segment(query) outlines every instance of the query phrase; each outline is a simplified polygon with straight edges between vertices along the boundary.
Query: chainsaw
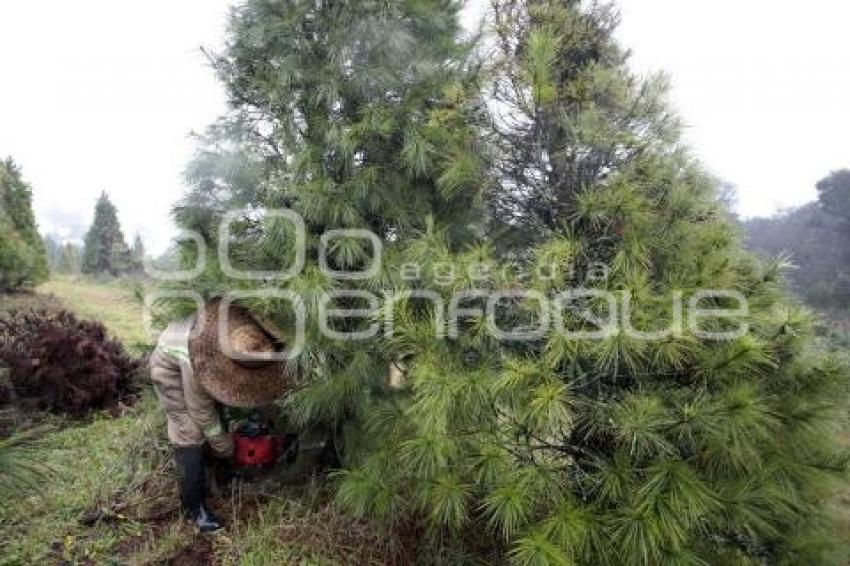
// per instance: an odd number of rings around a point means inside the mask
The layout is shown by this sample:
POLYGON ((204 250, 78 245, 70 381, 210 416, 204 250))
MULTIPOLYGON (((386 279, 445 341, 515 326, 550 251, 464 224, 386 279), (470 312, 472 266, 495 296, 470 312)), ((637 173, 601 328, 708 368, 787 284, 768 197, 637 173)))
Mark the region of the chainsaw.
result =
POLYGON ((297 475, 311 468, 333 466, 336 459, 335 444, 330 433, 322 430, 307 430, 296 434, 281 432, 284 428, 276 426, 274 419, 264 418, 259 412, 255 412, 245 420, 230 420, 234 448, 233 465, 234 472, 239 476, 249 479, 263 477, 269 474, 297 475))
POLYGON ((239 423, 233 434, 234 452, 234 463, 237 468, 260 470, 267 469, 274 466, 279 462, 292 463, 297 456, 299 448, 298 436, 289 434, 273 435, 268 425, 252 420, 239 423))

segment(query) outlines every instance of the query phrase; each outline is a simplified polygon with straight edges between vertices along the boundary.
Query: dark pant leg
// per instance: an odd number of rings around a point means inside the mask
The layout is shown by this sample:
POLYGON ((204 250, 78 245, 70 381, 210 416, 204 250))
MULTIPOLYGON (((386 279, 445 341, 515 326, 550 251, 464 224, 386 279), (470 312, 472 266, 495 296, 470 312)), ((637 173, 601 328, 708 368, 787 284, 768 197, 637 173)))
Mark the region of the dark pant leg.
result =
POLYGON ((195 446, 174 446, 174 456, 178 474, 182 509, 185 514, 194 517, 204 502, 205 481, 203 445, 195 446))

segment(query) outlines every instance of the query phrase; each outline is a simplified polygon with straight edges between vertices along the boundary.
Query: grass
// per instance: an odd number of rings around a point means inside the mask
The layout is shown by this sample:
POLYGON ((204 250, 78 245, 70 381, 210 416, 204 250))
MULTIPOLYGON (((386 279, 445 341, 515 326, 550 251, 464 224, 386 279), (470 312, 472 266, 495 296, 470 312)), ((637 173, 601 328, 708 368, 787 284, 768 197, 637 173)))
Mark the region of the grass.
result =
POLYGON ((11 310, 30 309, 56 309, 61 307, 61 303, 56 298, 52 296, 22 292, 10 294, 0 294, 0 313, 11 310))
POLYGON ((0 564, 34 564, 84 561, 89 559, 99 563, 108 563, 115 546, 127 538, 140 536, 146 530, 143 523, 123 515, 115 521, 103 521, 88 527, 80 519, 103 508, 108 508, 120 499, 123 504, 140 506, 137 498, 142 492, 131 489, 145 480, 163 459, 167 449, 164 442, 156 432, 161 425, 152 405, 152 399, 148 398, 123 417, 116 419, 99 416, 88 423, 71 426, 44 436, 38 447, 40 457, 52 470, 36 492, 5 502, 0 512, 0 564))
MULTIPOLYGON (((2 501, 0 508, 0 566, 34 564, 213 564, 258 566, 282 564, 308 565, 414 563, 415 541, 402 539, 340 514, 332 505, 323 481, 293 487, 271 481, 255 484, 237 483, 231 491, 220 492, 210 501, 229 526, 224 536, 202 536, 177 517, 177 495, 163 415, 150 391, 140 403, 118 418, 100 414, 84 422, 49 421, 60 429, 44 433, 31 452, 52 468, 38 490, 2 501)), ((0 310, 11 308, 68 308, 82 317, 101 320, 113 334, 138 353, 150 344, 142 329, 141 309, 132 285, 125 282, 101 282, 65 277, 54 279, 38 288, 38 293, 0 296, 0 310)), ((838 492, 831 506, 840 520, 837 538, 850 541, 850 483, 838 492)), ((834 562, 849 565, 848 557, 840 556, 834 562)), ((850 448, 850 425, 843 439, 850 448)), ((450 562, 430 555, 433 562, 450 562)))
MULTIPOLYGON (((318 484, 285 487, 272 481, 255 484, 237 482, 231 492, 216 494, 210 501, 229 526, 225 535, 204 537, 179 518, 177 511, 177 490, 163 415, 151 391, 146 392, 141 402, 116 419, 104 413, 81 423, 47 418, 56 429, 45 432, 28 451, 51 468, 35 490, 2 501, 0 508, 0 566, 38 564, 222 564, 226 565, 303 564, 388 564, 391 550, 383 537, 367 525, 339 515, 330 504, 328 495, 318 484)), ((30 308, 69 309, 81 317, 101 320, 112 333, 137 354, 151 344, 142 329, 142 310, 132 285, 121 281, 103 282, 60 276, 39 287, 36 292, 0 296, 0 310, 30 308)))
POLYGON ((376 553, 375 536, 358 538, 364 526, 355 527, 332 510, 324 497, 312 488, 282 488, 273 484, 238 486, 230 493, 218 493, 210 502, 230 525, 225 535, 203 536, 177 516, 177 494, 163 416, 150 395, 143 402, 119 419, 98 417, 87 423, 45 435, 38 449, 41 459, 50 462, 53 471, 37 492, 4 503, 0 511, 0 565, 57 564, 153 564, 166 562, 189 564, 379 564, 383 561, 341 561, 328 552, 340 553, 338 541, 347 540, 365 556, 376 553))
POLYGON ((0 510, 0 565, 57 564, 171 564, 276 565, 387 564, 394 551, 379 533, 362 522, 350 520, 334 510, 320 484, 284 486, 272 480, 256 484, 236 483, 232 490, 218 491, 210 498, 210 503, 229 525, 225 535, 202 536, 177 516, 177 494, 163 417, 152 396, 148 396, 121 418, 95 417, 91 422, 66 428, 45 436, 37 448, 41 460, 51 463, 52 473, 37 492, 4 502, 0 510))
MULTIPOLYGON (((195 536, 185 523, 176 520, 176 489, 170 467, 169 447, 164 437, 165 423, 150 391, 141 402, 120 419, 101 414, 87 422, 64 422, 56 417, 47 420, 63 429, 45 435, 28 452, 50 466, 48 477, 35 492, 0 505, 0 564, 83 563, 156 563, 178 554, 195 536), (149 516, 162 513, 164 508, 171 514, 153 521, 149 516), (82 520, 101 514, 104 518, 98 521, 82 520)), ((140 304, 135 300, 133 287, 123 282, 104 283, 64 277, 52 280, 38 288, 37 293, 19 293, 0 297, 0 310, 32 308, 69 309, 82 317, 101 320, 113 335, 137 352, 149 343, 142 330, 140 304)))
POLYGON ((80 317, 100 320, 127 347, 136 352, 141 350, 151 342, 150 338, 145 334, 143 322, 143 307, 140 300, 136 298, 134 284, 123 280, 99 282, 77 277, 59 276, 38 287, 37 294, 55 297, 65 308, 72 311, 80 317))

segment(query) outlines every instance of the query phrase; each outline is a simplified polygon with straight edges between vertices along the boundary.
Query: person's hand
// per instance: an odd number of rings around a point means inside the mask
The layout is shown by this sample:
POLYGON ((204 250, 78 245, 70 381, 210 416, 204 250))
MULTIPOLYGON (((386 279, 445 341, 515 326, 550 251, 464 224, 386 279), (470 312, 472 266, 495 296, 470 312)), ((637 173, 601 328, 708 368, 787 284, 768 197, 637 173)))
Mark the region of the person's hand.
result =
POLYGON ((224 433, 208 439, 208 443, 213 453, 216 458, 232 458, 234 453, 234 446, 232 437, 230 433, 224 433))

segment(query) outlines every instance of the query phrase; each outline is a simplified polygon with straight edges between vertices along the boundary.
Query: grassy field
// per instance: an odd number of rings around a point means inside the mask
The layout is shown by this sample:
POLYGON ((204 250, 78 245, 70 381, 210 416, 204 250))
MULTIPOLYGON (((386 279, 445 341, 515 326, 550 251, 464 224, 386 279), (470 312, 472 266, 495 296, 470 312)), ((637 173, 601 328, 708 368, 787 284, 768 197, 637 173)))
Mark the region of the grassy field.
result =
MULTIPOLYGON (((331 506, 326 492, 315 482, 284 486, 273 479, 257 483, 237 482, 227 490, 216 489, 210 503, 225 519, 229 527, 224 535, 204 536, 179 519, 176 488, 163 416, 151 391, 147 391, 140 402, 118 418, 103 413, 81 423, 48 418, 48 427, 36 445, 36 457, 51 468, 37 490, 0 505, 0 565, 59 564, 386 564, 390 555, 402 552, 369 526, 341 516, 331 506)), ((82 317, 101 320, 114 335, 138 352, 149 342, 142 329, 141 306, 131 285, 123 282, 107 283, 60 277, 41 286, 37 293, 0 296, 0 310, 27 308, 70 309, 82 317)))
POLYGON ((110 282, 96 282, 76 277, 55 277, 37 289, 39 295, 53 296, 66 308, 76 313, 79 317, 99 320, 105 324, 110 331, 128 347, 136 350, 150 342, 144 331, 143 318, 143 309, 141 301, 135 294, 137 284, 121 280, 110 282))

